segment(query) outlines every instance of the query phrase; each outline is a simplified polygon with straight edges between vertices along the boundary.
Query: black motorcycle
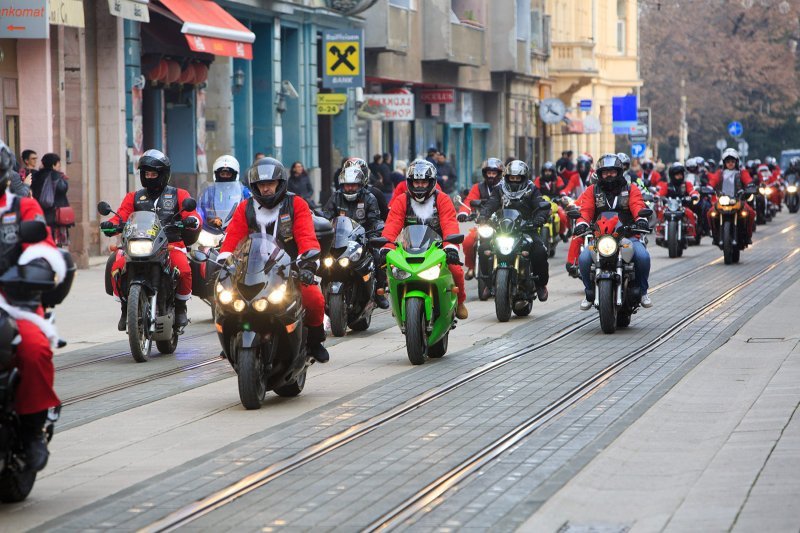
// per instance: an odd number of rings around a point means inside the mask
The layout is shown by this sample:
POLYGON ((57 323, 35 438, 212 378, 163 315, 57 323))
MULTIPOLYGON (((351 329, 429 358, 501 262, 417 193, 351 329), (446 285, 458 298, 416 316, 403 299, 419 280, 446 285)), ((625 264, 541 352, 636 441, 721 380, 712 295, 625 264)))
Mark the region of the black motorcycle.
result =
POLYGON ((752 202, 757 192, 752 185, 734 197, 722 194, 718 198, 716 204, 709 213, 710 220, 714 242, 722 250, 725 264, 739 263, 740 258, 740 252, 747 247, 747 237, 748 213, 744 208, 744 201, 752 202))
POLYGON ((797 189, 800 185, 800 178, 796 173, 791 173, 786 176, 785 180, 786 184, 785 197, 785 203, 787 206, 789 213, 797 213, 800 208, 800 194, 797 189))
POLYGON ((375 268, 372 254, 367 246, 367 236, 363 227, 347 216, 337 216, 332 221, 334 234, 330 255, 324 258, 322 262, 323 267, 321 271, 322 289, 326 304, 326 313, 330 318, 332 334, 337 337, 344 336, 348 326, 355 331, 364 331, 369 328, 375 304, 373 298, 375 287, 375 268))
MULTIPOLYGON (((493 226, 485 221, 478 220, 476 229, 477 233, 477 237, 474 249, 475 253, 474 263, 475 265, 474 276, 477 281, 478 289, 478 297, 482 302, 494 295, 493 274, 494 259, 492 245, 492 237, 494 236, 495 230, 493 226)), ((469 206, 472 212, 469 216, 468 220, 476 220, 484 201, 480 200, 472 200, 469 206)))
MULTIPOLYGON (((166 224, 162 223, 154 211, 135 211, 119 229, 123 235, 121 248, 126 260, 126 274, 116 273, 120 298, 127 304, 127 328, 129 343, 133 357, 137 362, 149 361, 153 340, 160 354, 174 353, 184 328, 175 324, 175 296, 179 275, 169 260, 170 243, 166 233, 169 228, 184 229, 178 212, 174 220, 166 224)), ((181 212, 190 212, 196 208, 196 200, 187 197, 181 205, 181 212)), ((104 216, 114 213, 107 202, 99 202, 97 211, 104 216)))

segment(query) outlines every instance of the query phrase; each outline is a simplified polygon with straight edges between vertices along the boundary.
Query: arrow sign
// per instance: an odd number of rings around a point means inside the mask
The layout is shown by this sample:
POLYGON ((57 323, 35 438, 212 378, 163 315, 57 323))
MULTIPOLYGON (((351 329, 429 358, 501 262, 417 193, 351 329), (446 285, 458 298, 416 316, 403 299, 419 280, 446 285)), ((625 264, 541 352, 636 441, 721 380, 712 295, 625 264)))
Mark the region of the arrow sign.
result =
POLYGON ((637 158, 642 157, 646 151, 647 145, 643 143, 636 143, 631 145, 631 155, 637 158))
POLYGON ((743 127, 741 123, 737 121, 732 121, 728 126, 727 131, 732 137, 737 138, 741 136, 743 132, 743 127))
POLYGON ((7 26, 7 28, 8 31, 23 31, 27 28, 24 26, 16 26, 11 25, 7 26))

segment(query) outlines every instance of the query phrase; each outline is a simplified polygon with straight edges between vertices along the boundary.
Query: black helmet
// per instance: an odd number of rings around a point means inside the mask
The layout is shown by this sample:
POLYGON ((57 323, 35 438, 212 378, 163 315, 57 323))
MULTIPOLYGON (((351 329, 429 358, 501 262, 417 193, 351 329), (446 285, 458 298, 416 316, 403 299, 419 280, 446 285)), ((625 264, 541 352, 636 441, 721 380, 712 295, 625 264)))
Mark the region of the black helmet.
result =
POLYGON ((717 167, 718 166, 716 161, 712 158, 711 158, 705 162, 707 166, 709 171, 713 172, 716 171, 717 167))
POLYGON ((19 303, 36 302, 37 307, 40 303, 40 299, 42 292, 53 290, 61 280, 47 261, 42 258, 37 258, 23 265, 17 264, 8 269, 0 278, 0 283, 9 299, 19 303))
POLYGON ((504 168, 503 162, 497 158, 489 158, 483 163, 481 171, 484 179, 488 185, 493 186, 497 184, 503 174, 504 168), (487 177, 487 173, 493 170, 497 172, 494 178, 487 177))
POLYGON ((592 168, 593 160, 589 156, 585 154, 580 154, 577 159, 577 170, 581 178, 585 181, 588 177, 590 173, 592 168))
POLYGON ((165 154, 158 150, 150 149, 143 154, 139 160, 138 167, 141 185, 154 193, 162 191, 169 181, 171 174, 171 164, 169 159, 165 154), (144 176, 146 171, 154 171, 158 173, 158 178, 154 179, 148 179, 144 176))
POLYGON ((0 141, 0 196, 4 195, 6 189, 10 180, 10 170, 13 169, 15 162, 15 158, 12 151, 9 148, 1 139, 0 141))
POLYGON ((650 172, 654 170, 654 164, 652 160, 648 159, 644 159, 641 163, 641 168, 646 171, 650 172))
POLYGON ((342 167, 342 171, 348 168, 352 167, 356 167, 360 169, 363 175, 363 183, 364 187, 369 185, 370 172, 369 167, 367 163, 364 159, 356 157, 351 157, 346 159, 342 167))
POLYGON ((288 185, 285 174, 285 169, 281 162, 276 159, 270 157, 266 157, 257 160, 250 168, 248 172, 248 183, 251 193, 258 203, 265 208, 270 209, 279 204, 284 198, 286 194, 288 185), (278 185, 274 194, 270 195, 262 195, 257 185, 259 182, 278 181, 278 185))
POLYGON ((16 321, 3 310, 0 308, 0 372, 9 370, 15 362, 15 355, 16 349, 21 340, 17 327, 16 321))
POLYGON ((686 168, 680 162, 675 162, 669 167, 668 171, 668 175, 671 180, 678 180, 677 176, 680 175, 680 180, 683 180, 685 178, 686 168))
POLYGON ((555 166, 551 161, 546 161, 542 166, 540 172, 540 176, 542 181, 555 181, 556 177, 556 173, 555 166))
POLYGON ((622 152, 621 152, 617 154, 618 157, 622 163, 624 171, 625 171, 629 170, 631 165, 631 161, 630 157, 626 154, 622 152))
POLYGON ((424 159, 416 159, 410 164, 406 174, 406 180, 408 188, 408 192, 415 201, 422 203, 432 196, 436 185, 436 181, 437 171, 435 165, 424 159), (414 181, 424 180, 428 181, 424 187, 415 187, 414 181))
POLYGON ((596 171, 597 177, 597 183, 604 189, 612 187, 625 182, 623 175, 624 171, 622 163, 620 159, 616 154, 611 153, 603 155, 599 158, 596 171), (603 171, 612 170, 616 171, 614 175, 609 177, 603 177, 603 171))
POLYGON ((519 199, 531 189, 530 172, 528 165, 520 160, 513 160, 507 165, 504 177, 501 183, 501 189, 504 196, 514 199, 519 199))

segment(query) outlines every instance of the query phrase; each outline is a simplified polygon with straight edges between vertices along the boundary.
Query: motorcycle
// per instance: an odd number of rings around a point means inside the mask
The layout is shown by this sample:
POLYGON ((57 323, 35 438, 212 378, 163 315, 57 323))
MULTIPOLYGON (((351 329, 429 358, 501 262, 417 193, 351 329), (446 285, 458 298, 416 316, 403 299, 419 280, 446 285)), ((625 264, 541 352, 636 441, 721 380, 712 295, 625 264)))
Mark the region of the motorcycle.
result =
POLYGON ((642 198, 645 203, 646 207, 652 214, 648 219, 650 228, 652 229, 656 227, 658 220, 656 213, 656 205, 658 197, 658 187, 651 186, 641 190, 642 198))
POLYGON ((670 197, 662 197, 658 205, 658 222, 655 229, 657 245, 668 249, 669 257, 673 258, 682 256, 689 243, 689 239, 695 240, 697 236, 697 229, 695 224, 689 222, 683 205, 683 201, 691 201, 691 197, 686 199, 670 197))
POLYGON ((786 176, 786 192, 784 201, 788 209, 789 213, 797 213, 800 208, 800 197, 798 191, 798 186, 800 186, 800 177, 796 174, 793 173, 786 176))
MULTIPOLYGON (((479 221, 477 225, 477 241, 475 247, 475 277, 477 281, 479 300, 486 301, 490 297, 494 295, 493 278, 493 265, 494 261, 491 243, 494 232, 492 225, 485 223, 479 221)), ((483 203, 481 200, 472 200, 470 207, 473 211, 469 219, 476 219, 483 203)))
POLYGON ((747 247, 747 219, 748 213, 743 207, 743 196, 747 195, 746 200, 751 200, 756 191, 752 188, 748 189, 734 197, 723 194, 719 196, 715 205, 709 213, 709 219, 711 223, 714 242, 723 252, 725 264, 739 263, 740 252, 747 247))
MULTIPOLYGON (((623 226, 616 212, 602 212, 594 225, 594 233, 590 240, 590 248, 592 256, 591 278, 594 284, 594 306, 598 309, 602 331, 607 334, 613 334, 618 327, 629 327, 632 314, 637 312, 641 298, 641 290, 636 279, 633 261, 634 253, 631 241, 628 237, 634 234, 644 234, 650 231, 643 231, 634 226, 623 226)), ((639 215, 648 218, 653 214, 646 208, 640 211, 639 215)))
MULTIPOLYGON (((154 340, 159 352, 163 354, 174 353, 184 328, 175 324, 175 306, 174 301, 179 275, 169 260, 170 244, 166 233, 170 229, 184 229, 179 213, 193 211, 196 207, 196 201, 190 197, 183 201, 180 212, 176 214, 174 220, 166 224, 162 223, 154 211, 137 211, 131 214, 126 223, 120 225, 118 229, 123 234, 121 247, 117 252, 125 255, 125 274, 117 273, 116 278, 120 297, 127 305, 127 331, 132 355, 136 362, 148 362, 154 340)), ((102 215, 116 214, 106 202, 99 202, 97 211, 102 215)), ((106 278, 107 292, 110 288, 110 278, 106 278)))
POLYGON ((558 214, 559 204, 560 200, 555 199, 543 194, 542 199, 550 204, 550 215, 547 221, 540 230, 540 236, 548 251, 549 257, 554 257, 557 245, 561 240, 560 234, 561 234, 560 220, 558 214))
MULTIPOLYGON (((445 243, 460 244, 465 237, 460 234, 448 235, 444 239, 426 225, 411 225, 404 228, 398 236, 395 250, 390 250, 386 256, 386 266, 393 314, 401 331, 405 335, 407 352, 410 362, 415 365, 423 364, 427 358, 441 358, 447 352, 449 333, 456 323, 455 315, 458 290, 446 261, 446 255, 443 249, 445 243)), ((381 237, 370 239, 370 246, 377 248, 385 246, 389 240, 381 237)))
POLYGON ((322 279, 322 291, 325 297, 326 313, 330 318, 332 334, 337 337, 344 336, 348 326, 355 331, 364 331, 369 328, 375 304, 372 297, 375 289, 375 268, 372 254, 365 247, 366 234, 363 227, 347 216, 337 216, 332 221, 334 232, 331 254, 323 259, 321 275, 322 279))
POLYGON ((756 224, 761 225, 771 221, 773 214, 770 206, 771 204, 769 197, 772 193, 772 187, 764 182, 758 183, 758 186, 752 200, 747 200, 756 213, 756 224))
POLYGON ((708 212, 715 201, 716 197, 716 192, 713 188, 706 185, 701 185, 696 190, 699 196, 695 202, 697 208, 695 212, 697 216, 698 226, 696 229, 695 245, 700 245, 703 236, 712 236, 712 231, 708 219, 708 212))

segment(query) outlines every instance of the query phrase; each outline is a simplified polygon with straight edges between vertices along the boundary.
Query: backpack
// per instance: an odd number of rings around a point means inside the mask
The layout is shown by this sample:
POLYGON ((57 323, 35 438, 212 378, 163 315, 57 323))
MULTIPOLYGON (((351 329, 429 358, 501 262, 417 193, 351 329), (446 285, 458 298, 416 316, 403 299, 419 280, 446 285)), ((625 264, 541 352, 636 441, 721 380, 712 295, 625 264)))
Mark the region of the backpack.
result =
POLYGON ((43 210, 54 208, 56 182, 53 178, 52 173, 45 178, 39 196, 38 201, 43 210))

